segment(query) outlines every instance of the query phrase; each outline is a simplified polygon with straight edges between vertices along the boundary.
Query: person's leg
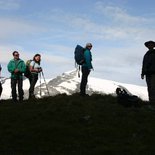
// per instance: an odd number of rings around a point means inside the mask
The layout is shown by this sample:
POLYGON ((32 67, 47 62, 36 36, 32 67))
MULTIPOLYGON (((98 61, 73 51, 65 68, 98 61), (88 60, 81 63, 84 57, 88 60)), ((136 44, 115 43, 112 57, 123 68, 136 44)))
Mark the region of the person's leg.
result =
POLYGON ((23 101, 23 97, 24 93, 23 88, 23 79, 21 77, 18 81, 18 86, 19 100, 22 101, 23 101))
POLYGON ((32 74, 32 75, 30 83, 29 94, 29 98, 35 97, 34 96, 34 89, 38 79, 38 75, 36 74, 32 74))
POLYGON ((12 98, 15 103, 17 101, 17 97, 16 88, 17 80, 16 79, 12 79, 11 77, 11 85, 12 93, 11 91, 12 95, 12 98))
POLYGON ((3 90, 1 82, 0 83, 0 96, 1 98, 2 90, 3 90))
POLYGON ((146 79, 148 90, 148 92, 149 100, 151 104, 155 104, 155 73, 154 75, 148 76, 147 75, 146 79))
POLYGON ((80 94, 82 95, 86 95, 86 87, 88 80, 88 76, 90 72, 90 70, 84 67, 82 67, 82 76, 80 88, 80 94))

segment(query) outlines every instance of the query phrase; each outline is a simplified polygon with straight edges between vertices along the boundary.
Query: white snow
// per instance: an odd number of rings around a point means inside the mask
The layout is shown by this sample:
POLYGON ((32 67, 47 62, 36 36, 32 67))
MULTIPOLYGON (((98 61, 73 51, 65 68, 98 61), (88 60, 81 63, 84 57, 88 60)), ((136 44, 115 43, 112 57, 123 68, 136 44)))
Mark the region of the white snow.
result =
MULTIPOLYGON (((143 100, 149 101, 148 100, 148 96, 147 87, 141 86, 130 84, 121 83, 113 81, 102 79, 96 78, 89 76, 88 79, 88 90, 92 90, 96 93, 109 94, 116 94, 115 92, 117 87, 122 87, 128 90, 132 95, 136 95, 137 96, 143 100)), ((81 79, 77 77, 79 76, 77 74, 73 79, 69 80, 67 80, 59 85, 59 86, 73 90, 76 89, 76 86, 79 82, 80 84, 81 79)), ((71 74, 71 72, 67 72, 66 74, 71 74)))
MULTIPOLYGON (((128 90, 131 94, 136 95, 142 99, 148 101, 148 98, 147 87, 135 85, 122 83, 117 82, 103 79, 96 78, 89 76, 88 81, 88 90, 91 90, 92 92, 106 94, 115 94, 115 91, 117 87, 122 87, 128 90)), ((68 95, 72 95, 71 94, 69 91, 69 90, 73 91, 79 87, 81 79, 82 78, 78 78, 77 74, 74 69, 74 71, 67 72, 63 74, 62 75, 63 81, 58 85, 54 87, 56 90, 60 92, 60 94, 65 93, 68 95), (66 79, 64 78, 67 77, 66 79)), ((11 90, 10 83, 10 79, 7 79, 3 85, 3 90, 2 94, 1 99, 9 99, 11 96, 11 90)), ((25 79, 23 82, 23 87, 24 91, 27 91, 29 88, 29 83, 28 79, 25 79)), ((39 79, 35 87, 40 86, 40 81, 39 79)), ((46 79, 46 84, 48 84, 49 81, 53 79, 46 79)), ((43 83, 45 82, 42 78, 41 83, 43 83)), ((48 86, 49 90, 51 86, 48 86)), ((42 88, 44 87, 46 86, 42 86, 42 88)))

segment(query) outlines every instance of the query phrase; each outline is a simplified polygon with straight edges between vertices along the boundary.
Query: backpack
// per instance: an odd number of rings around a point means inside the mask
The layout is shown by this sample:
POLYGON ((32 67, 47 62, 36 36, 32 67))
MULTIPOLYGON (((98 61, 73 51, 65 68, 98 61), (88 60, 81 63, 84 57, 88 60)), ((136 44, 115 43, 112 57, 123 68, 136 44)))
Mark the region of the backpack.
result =
POLYGON ((74 54, 75 62, 79 65, 81 65, 85 62, 84 55, 85 48, 81 47, 83 46, 77 45, 75 48, 74 54))
POLYGON ((129 107, 133 106, 138 107, 140 106, 140 98, 139 100, 138 96, 129 94, 126 90, 118 87, 117 89, 116 87, 117 101, 117 102, 125 107, 129 107))
POLYGON ((34 60, 29 59, 31 60, 27 60, 26 63, 26 70, 24 74, 24 75, 26 78, 30 78, 31 74, 29 67, 30 67, 30 63, 34 60))

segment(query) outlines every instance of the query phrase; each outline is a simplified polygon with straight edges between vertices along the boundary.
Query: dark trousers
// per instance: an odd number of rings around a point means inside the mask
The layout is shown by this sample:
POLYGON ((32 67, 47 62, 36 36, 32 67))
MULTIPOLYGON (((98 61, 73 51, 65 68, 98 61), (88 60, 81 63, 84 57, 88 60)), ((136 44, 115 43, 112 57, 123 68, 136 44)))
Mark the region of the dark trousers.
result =
POLYGON ((38 79, 38 74, 31 74, 31 77, 29 79, 30 84, 29 93, 29 98, 33 97, 34 95, 34 89, 38 79))
POLYGON ((82 67, 82 77, 80 87, 80 93, 81 95, 85 95, 86 93, 86 87, 88 80, 88 76, 90 72, 91 71, 87 68, 85 67, 82 67))
POLYGON ((22 78, 16 79, 11 78, 11 83, 12 93, 12 97, 13 101, 17 101, 17 96, 16 85, 18 85, 18 89, 19 99, 21 102, 23 99, 24 92, 23 89, 23 79, 22 78))
POLYGON ((3 90, 1 82, 0 83, 0 96, 1 98, 2 90, 3 90))
POLYGON ((148 90, 149 101, 155 105, 155 74, 151 75, 147 75, 146 77, 146 81, 148 90))

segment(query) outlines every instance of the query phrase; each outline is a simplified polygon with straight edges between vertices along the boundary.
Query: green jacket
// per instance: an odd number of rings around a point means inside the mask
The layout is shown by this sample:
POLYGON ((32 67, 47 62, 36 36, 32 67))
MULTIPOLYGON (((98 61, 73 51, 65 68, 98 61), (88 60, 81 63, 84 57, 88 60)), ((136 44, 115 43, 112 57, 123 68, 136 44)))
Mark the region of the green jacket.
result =
POLYGON ((23 60, 19 59, 20 60, 16 60, 12 59, 12 61, 11 59, 7 66, 8 70, 11 74, 11 78, 15 79, 22 78, 23 72, 24 74, 26 70, 26 66, 23 60), (17 70, 18 68, 19 72, 15 74, 14 72, 16 68, 17 70))

